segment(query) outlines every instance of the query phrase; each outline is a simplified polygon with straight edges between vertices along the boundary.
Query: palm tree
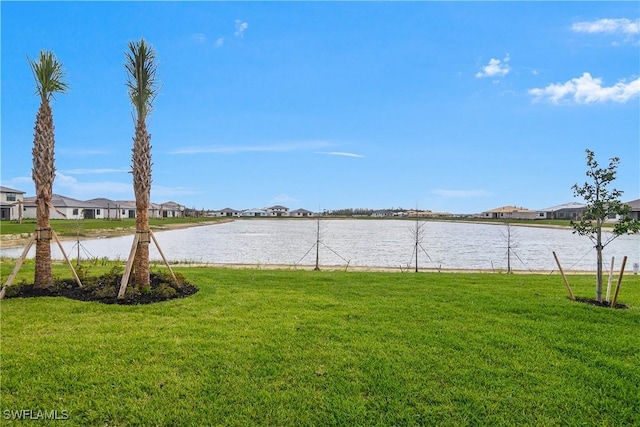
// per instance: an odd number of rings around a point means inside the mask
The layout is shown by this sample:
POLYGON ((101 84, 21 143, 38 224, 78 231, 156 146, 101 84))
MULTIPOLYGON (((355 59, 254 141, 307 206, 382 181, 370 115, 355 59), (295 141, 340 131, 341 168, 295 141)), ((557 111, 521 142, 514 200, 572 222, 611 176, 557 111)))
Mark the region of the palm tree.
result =
POLYGON ((150 142, 151 136, 147 130, 146 119, 152 108, 152 104, 157 94, 156 79, 156 55, 154 49, 142 39, 137 42, 129 42, 125 65, 128 76, 127 86, 129 90, 129 97, 134 108, 135 136, 133 140, 132 169, 134 190, 136 202, 136 231, 139 237, 133 264, 135 282, 139 289, 148 288, 150 284, 149 267, 149 246, 150 240, 148 212, 150 203, 151 175, 151 147, 150 142))
POLYGON ((53 182, 55 177, 54 156, 54 148, 55 142, 53 116, 50 101, 55 93, 66 93, 69 87, 63 80, 65 75, 61 64, 52 52, 42 50, 37 61, 33 61, 27 57, 36 81, 37 93, 41 99, 34 130, 33 163, 32 177, 35 185, 37 210, 36 245, 34 286, 40 288, 50 287, 53 283, 53 279, 51 263, 51 240, 52 234, 50 222, 50 210, 53 182))

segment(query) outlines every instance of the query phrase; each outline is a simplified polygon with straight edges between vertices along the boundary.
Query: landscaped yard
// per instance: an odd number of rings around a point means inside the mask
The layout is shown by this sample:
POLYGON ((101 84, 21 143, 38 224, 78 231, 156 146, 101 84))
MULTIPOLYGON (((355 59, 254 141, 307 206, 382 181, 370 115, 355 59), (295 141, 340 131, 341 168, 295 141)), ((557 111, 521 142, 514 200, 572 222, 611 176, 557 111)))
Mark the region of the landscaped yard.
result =
MULTIPOLYGON (((560 275, 422 274, 195 268, 177 268, 201 291, 187 298, 140 306, 109 305, 58 298, 5 299, 1 303, 1 406, 3 423, 21 410, 34 417, 42 410, 68 418, 63 425, 122 426, 136 425, 187 426, 216 425, 366 426, 377 425, 586 425, 615 426, 640 424, 640 277, 625 275, 619 300, 629 308, 614 310, 570 301, 560 275)), ((593 298, 595 278, 591 276, 569 276, 575 295, 593 298)), ((32 279, 32 260, 28 260, 17 279, 32 279)), ((59 277, 70 277, 66 266, 57 265, 53 273, 59 277)), ((4 259, 1 266, 3 281, 11 270, 12 264, 4 259)), ((90 266, 89 274, 98 274, 110 266, 90 266)), ((41 420, 37 425, 57 424, 41 420)))

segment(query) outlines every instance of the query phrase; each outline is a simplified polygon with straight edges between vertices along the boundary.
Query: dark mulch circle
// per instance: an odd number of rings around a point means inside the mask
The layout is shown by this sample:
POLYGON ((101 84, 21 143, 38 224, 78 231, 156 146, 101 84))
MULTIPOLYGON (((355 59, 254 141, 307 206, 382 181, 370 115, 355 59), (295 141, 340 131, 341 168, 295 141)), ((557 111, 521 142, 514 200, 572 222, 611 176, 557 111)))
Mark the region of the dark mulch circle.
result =
MULTIPOLYGON (((576 297, 576 301, 578 302, 587 304, 600 307, 611 308, 611 302, 604 301, 600 302, 596 300, 582 297, 576 297)), ((616 303, 615 307, 612 308, 619 309, 626 309, 630 308, 626 305, 621 303, 616 303)))
POLYGON ((124 297, 118 300, 117 296, 122 278, 122 273, 115 269, 105 275, 94 277, 81 277, 83 288, 79 287, 74 279, 57 280, 52 287, 45 289, 35 288, 33 284, 29 284, 25 282, 7 287, 5 298, 18 298, 62 296, 72 299, 84 301, 93 301, 108 304, 117 304, 128 305, 147 304, 187 297, 196 293, 199 289, 190 283, 180 274, 176 272, 177 284, 169 272, 151 272, 150 277, 150 288, 146 290, 140 290, 133 284, 128 284, 124 297))

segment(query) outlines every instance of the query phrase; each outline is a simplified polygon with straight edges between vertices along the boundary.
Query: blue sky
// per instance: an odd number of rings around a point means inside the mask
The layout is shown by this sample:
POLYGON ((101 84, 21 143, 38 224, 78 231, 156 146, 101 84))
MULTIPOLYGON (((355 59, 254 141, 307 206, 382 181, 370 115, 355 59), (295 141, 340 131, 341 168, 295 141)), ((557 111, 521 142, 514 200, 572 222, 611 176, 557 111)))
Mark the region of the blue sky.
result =
POLYGON ((576 200, 570 186, 585 181, 585 148, 593 150, 602 165, 615 155, 621 159, 615 186, 624 192, 624 201, 640 198, 640 5, 636 2, 71 2, 1 2, 2 185, 35 194, 31 178, 33 127, 39 103, 27 57, 36 58, 42 48, 54 52, 64 67, 71 90, 54 101, 57 174, 53 192, 82 200, 100 197, 132 201, 131 152, 134 127, 125 82, 124 56, 128 42, 143 38, 157 50, 160 91, 148 122, 152 139, 153 173, 152 202, 174 201, 198 209, 244 209, 282 204, 293 209, 384 208, 401 207, 470 214, 509 204, 536 210, 576 200))

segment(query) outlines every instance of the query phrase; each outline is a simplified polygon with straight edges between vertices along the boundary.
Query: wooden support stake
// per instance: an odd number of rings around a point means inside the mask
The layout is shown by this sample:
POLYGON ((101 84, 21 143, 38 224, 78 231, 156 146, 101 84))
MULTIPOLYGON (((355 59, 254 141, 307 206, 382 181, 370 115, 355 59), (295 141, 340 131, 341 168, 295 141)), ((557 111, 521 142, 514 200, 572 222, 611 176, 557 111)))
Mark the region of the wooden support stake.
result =
POLYGON ((558 266, 563 279, 568 291, 570 299, 575 302, 575 297, 573 293, 569 283, 565 275, 561 266, 558 258, 555 252, 556 251, 553 251, 553 255, 558 266))
POLYGON ((137 249, 137 247, 140 237, 138 233, 136 233, 133 242, 128 261, 127 262, 126 268, 121 281, 121 284, 117 298, 122 298, 124 296, 131 272, 133 265, 134 259, 137 249))
POLYGON ((83 286, 72 264, 67 256, 57 235, 52 229, 51 232, 54 238, 57 243, 60 250, 65 260, 70 268, 75 280, 80 288, 84 287, 83 286))
POLYGON ((154 234, 149 229, 149 233, 165 264, 169 270, 173 278, 175 284, 178 285, 178 281, 172 269, 162 251, 158 243, 154 234))
POLYGON ((26 246, 21 255, 16 262, 16 264, 12 272, 5 283, 0 291, 0 300, 3 299, 6 292, 6 288, 12 284, 24 261, 28 253, 36 239, 38 233, 34 233, 30 238, 26 246))
POLYGON ((624 272, 627 259, 626 255, 623 259, 622 265, 619 277, 618 278, 616 289, 614 295, 613 301, 611 303, 611 308, 615 308, 617 301, 618 296, 621 285, 621 283, 624 272))

